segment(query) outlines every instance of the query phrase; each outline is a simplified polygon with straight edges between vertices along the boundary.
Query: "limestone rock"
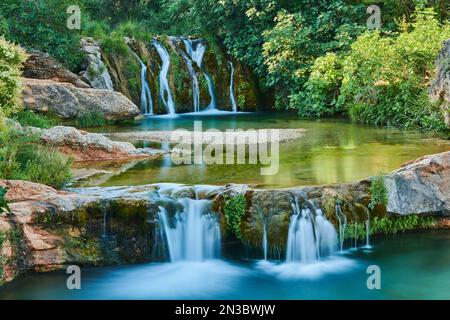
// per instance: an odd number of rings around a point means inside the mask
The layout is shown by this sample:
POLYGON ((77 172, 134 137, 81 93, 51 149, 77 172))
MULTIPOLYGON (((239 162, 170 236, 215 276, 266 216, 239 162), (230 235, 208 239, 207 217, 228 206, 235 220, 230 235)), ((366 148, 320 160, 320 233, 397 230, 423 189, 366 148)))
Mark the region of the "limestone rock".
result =
POLYGON ((406 164, 401 168, 393 172, 384 179, 389 192, 389 200, 387 208, 388 212, 404 215, 416 213, 421 214, 433 213, 438 214, 450 214, 450 151, 421 158, 406 164))
POLYGON ((53 80, 57 82, 63 82, 70 83, 77 87, 82 88, 90 88, 90 86, 77 75, 66 69, 63 65, 49 55, 49 54, 33 49, 28 51, 29 57, 23 65, 23 76, 27 78, 53 80))
POLYGON ((430 97, 432 101, 440 103, 441 108, 443 111, 446 125, 450 128, 450 39, 444 42, 443 47, 438 57, 436 62, 437 68, 437 74, 435 80, 433 81, 429 90, 430 97))
POLYGON ((111 120, 121 120, 134 118, 140 114, 139 108, 119 92, 108 90, 78 88, 69 83, 61 83, 50 80, 41 80, 24 78, 23 81, 23 98, 24 106, 30 109, 40 112, 51 112, 62 118, 69 119, 85 114, 94 112, 103 114, 106 119, 111 120))
POLYGON ((99 89, 114 90, 113 83, 111 77, 105 64, 102 59, 102 55, 100 45, 95 41, 91 38, 85 38, 80 41, 82 51, 85 53, 87 62, 86 65, 86 70, 81 73, 81 76, 94 88, 99 89))

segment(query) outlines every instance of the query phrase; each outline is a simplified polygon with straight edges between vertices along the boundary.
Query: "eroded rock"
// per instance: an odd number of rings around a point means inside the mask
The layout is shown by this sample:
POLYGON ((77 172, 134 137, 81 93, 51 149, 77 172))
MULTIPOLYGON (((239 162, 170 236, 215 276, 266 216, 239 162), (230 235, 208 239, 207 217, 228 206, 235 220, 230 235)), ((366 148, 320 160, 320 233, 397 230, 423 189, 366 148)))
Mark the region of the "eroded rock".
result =
POLYGON ((446 125, 450 128, 450 39, 444 42, 443 47, 436 61, 437 68, 435 80, 432 83, 429 89, 430 98, 434 102, 439 103, 443 113, 446 125))

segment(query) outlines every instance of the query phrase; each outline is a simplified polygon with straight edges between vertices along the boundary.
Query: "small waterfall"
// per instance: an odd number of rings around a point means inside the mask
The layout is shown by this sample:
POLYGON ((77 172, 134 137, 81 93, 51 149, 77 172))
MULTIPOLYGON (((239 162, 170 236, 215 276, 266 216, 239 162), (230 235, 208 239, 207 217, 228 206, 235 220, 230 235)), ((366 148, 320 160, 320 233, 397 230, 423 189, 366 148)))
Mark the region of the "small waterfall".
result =
POLYGON ((161 69, 159 77, 160 87, 160 96, 167 110, 168 114, 176 114, 174 100, 171 91, 167 76, 169 71, 170 63, 170 58, 169 54, 164 46, 156 40, 152 40, 152 44, 156 49, 161 59, 162 63, 161 69))
POLYGON ((293 209, 293 214, 290 219, 287 244, 286 257, 286 262, 295 262, 310 263, 335 252, 337 247, 337 234, 333 226, 323 215, 321 210, 316 210, 313 212, 307 207, 301 209, 297 198, 296 196, 292 205, 293 209))
POLYGON ((153 103, 152 99, 151 92, 147 78, 147 67, 142 61, 137 54, 133 51, 132 51, 135 56, 140 63, 141 65, 141 113, 145 115, 153 115, 153 103))
POLYGON ((267 228, 266 224, 264 224, 263 229, 263 235, 262 244, 263 250, 264 260, 267 260, 268 256, 268 245, 267 232, 267 228))
POLYGON ((237 105, 234 94, 234 67, 232 62, 230 61, 228 61, 231 70, 230 87, 230 99, 232 107, 233 112, 237 112, 237 105))
POLYGON ((201 261, 218 258, 220 255, 220 227, 216 216, 212 214, 210 210, 211 202, 208 200, 195 200, 184 198, 176 201, 176 205, 181 208, 176 212, 174 216, 171 216, 165 207, 160 207, 159 218, 168 248, 171 262, 182 261, 201 261))
POLYGON ((370 213, 368 209, 367 211, 367 221, 365 222, 366 228, 366 245, 365 247, 369 249, 370 247, 371 249, 370 242, 370 213))
POLYGON ((344 213, 342 212, 340 204, 336 203, 335 209, 335 213, 338 221, 339 227, 339 237, 340 247, 340 251, 343 251, 344 246, 345 234, 347 223, 347 219, 344 213))
MULTIPOLYGON (((211 100, 209 106, 206 108, 209 110, 216 110, 217 108, 216 99, 213 80, 203 67, 203 58, 206 50, 206 46, 198 39, 193 41, 193 40, 187 38, 183 38, 183 42, 185 46, 187 52, 191 60, 196 63, 197 67, 202 70, 203 73, 207 82, 209 92, 211 100)), ((197 81, 196 88, 193 82, 193 86, 194 108, 197 102, 197 110, 199 110, 199 101, 200 97, 197 74, 194 79, 197 81)))

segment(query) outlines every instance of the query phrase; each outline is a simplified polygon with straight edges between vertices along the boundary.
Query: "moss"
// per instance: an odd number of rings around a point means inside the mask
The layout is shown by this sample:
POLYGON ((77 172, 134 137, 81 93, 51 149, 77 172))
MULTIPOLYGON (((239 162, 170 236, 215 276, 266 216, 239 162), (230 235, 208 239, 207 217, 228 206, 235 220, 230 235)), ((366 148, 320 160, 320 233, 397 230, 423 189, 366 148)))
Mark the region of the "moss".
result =
POLYGON ((227 229, 239 239, 243 238, 242 237, 241 228, 241 220, 246 210, 247 204, 244 195, 235 195, 237 196, 227 197, 224 203, 223 212, 226 218, 227 225, 227 229))

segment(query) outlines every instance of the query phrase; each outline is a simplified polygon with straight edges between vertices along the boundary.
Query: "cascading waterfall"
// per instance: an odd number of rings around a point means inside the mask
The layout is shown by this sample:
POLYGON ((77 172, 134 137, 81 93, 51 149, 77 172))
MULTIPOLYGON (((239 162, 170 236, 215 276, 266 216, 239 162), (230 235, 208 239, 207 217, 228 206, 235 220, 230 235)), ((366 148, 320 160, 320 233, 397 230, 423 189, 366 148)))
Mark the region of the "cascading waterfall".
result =
POLYGON ((145 115, 153 115, 153 104, 151 92, 149 84, 147 78, 147 67, 139 57, 134 51, 132 51, 135 56, 140 63, 141 65, 141 113, 145 115))
POLYGON ((367 211, 367 221, 365 222, 366 228, 366 248, 369 249, 371 248, 370 243, 370 213, 368 209, 367 211))
POLYGON ((152 44, 156 49, 161 59, 162 63, 161 69, 159 77, 160 87, 160 96, 167 110, 168 114, 172 115, 176 113, 175 108, 175 104, 167 77, 170 65, 170 58, 169 54, 164 46, 156 40, 152 40, 152 44))
POLYGON ((217 218, 210 211, 211 202, 208 200, 196 200, 183 198, 176 201, 176 205, 182 209, 178 210, 172 217, 165 207, 160 207, 159 218, 168 248, 171 262, 184 261, 201 261, 218 258, 220 255, 220 227, 217 218))
POLYGON ((234 94, 234 66, 232 62, 230 61, 228 61, 231 70, 230 87, 230 99, 232 107, 233 112, 237 112, 237 105, 234 94))
POLYGON ((286 257, 286 262, 295 262, 310 263, 318 260, 335 252, 337 247, 337 234, 332 224, 326 219, 321 210, 316 210, 313 213, 308 207, 300 208, 297 197, 295 197, 292 206, 293 210, 293 214, 290 219, 287 244, 286 257))
POLYGON ((341 207, 338 203, 337 203, 335 207, 335 213, 338 221, 339 227, 339 237, 340 247, 340 251, 343 251, 344 246, 345 234, 347 223, 347 219, 344 213, 342 212, 341 207))
MULTIPOLYGON (((197 66, 202 72, 206 79, 211 100, 209 106, 208 104, 207 110, 216 110, 217 108, 216 99, 213 80, 203 67, 203 58, 206 50, 206 46, 198 39, 193 41, 193 40, 187 38, 183 38, 183 42, 185 46, 186 50, 190 58, 197 66)), ((193 85, 194 107, 197 106, 196 111, 197 113, 199 110, 199 105, 200 95, 199 90, 198 79, 195 70, 192 71, 195 76, 196 85, 195 86, 193 77, 193 85)), ((192 61, 191 63, 192 68, 193 70, 192 61)))
POLYGON ((263 252, 264 260, 267 260, 268 256, 268 245, 267 232, 267 228, 266 224, 264 224, 263 229, 263 241, 262 239, 263 252))

